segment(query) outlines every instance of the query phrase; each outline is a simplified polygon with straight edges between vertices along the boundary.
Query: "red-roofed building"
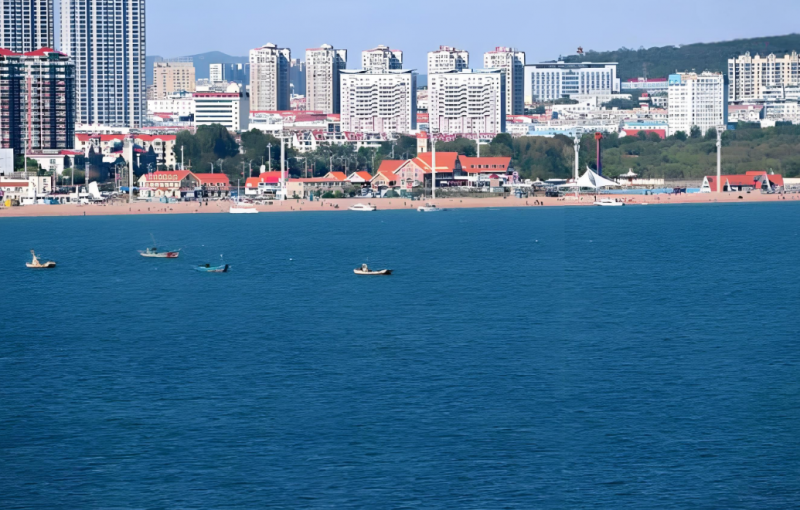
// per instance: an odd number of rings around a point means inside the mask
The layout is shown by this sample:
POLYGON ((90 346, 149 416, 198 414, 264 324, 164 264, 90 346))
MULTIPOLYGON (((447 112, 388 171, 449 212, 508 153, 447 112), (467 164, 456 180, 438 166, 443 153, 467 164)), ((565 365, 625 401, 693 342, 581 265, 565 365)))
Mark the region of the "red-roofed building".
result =
POLYGON ((359 171, 350 174, 347 178, 348 181, 354 184, 365 184, 370 182, 373 176, 369 172, 363 171, 359 171))
POLYGON ((213 197, 226 196, 230 195, 230 182, 228 176, 223 173, 195 173, 194 175, 198 180, 203 192, 203 197, 213 197))
POLYGON ((654 133, 660 137, 658 138, 665 139, 667 135, 666 129, 622 129, 621 132, 626 136, 638 136, 640 132, 644 132, 647 135, 654 133))
POLYGON ((342 182, 347 180, 347 175, 343 172, 336 171, 332 172, 329 172, 323 177, 329 179, 334 179, 338 181, 342 182))
POLYGON ((263 172, 257 177, 251 177, 246 180, 245 187, 245 195, 252 195, 275 194, 280 190, 281 172, 279 171, 274 171, 270 172, 263 172))
POLYGON ((140 190, 140 196, 145 197, 168 197, 179 198, 185 196, 190 193, 193 197, 195 191, 200 185, 200 181, 191 171, 156 171, 156 172, 144 174, 139 178, 138 183, 140 190))
MULTIPOLYGON (((776 190, 784 187, 784 181, 782 175, 771 175, 764 171, 750 171, 743 175, 723 175, 720 182, 722 192, 740 192, 754 190, 776 190)), ((700 192, 717 192, 718 186, 716 176, 705 176, 700 192)))

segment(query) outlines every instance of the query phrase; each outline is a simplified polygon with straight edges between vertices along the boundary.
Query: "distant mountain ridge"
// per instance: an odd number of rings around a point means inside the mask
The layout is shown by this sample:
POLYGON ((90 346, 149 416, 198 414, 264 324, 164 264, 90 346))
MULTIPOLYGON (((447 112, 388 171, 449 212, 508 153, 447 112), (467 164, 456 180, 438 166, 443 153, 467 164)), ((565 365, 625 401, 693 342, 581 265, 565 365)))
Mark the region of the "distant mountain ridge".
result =
POLYGON ((583 56, 575 55, 561 57, 566 62, 618 62, 618 76, 623 80, 640 77, 646 72, 648 77, 663 78, 674 73, 695 70, 699 72, 706 70, 727 73, 727 60, 750 51, 751 55, 758 53, 763 56, 772 53, 779 56, 796 51, 800 52, 800 34, 742 39, 711 43, 701 43, 678 46, 655 47, 647 49, 641 48, 637 50, 622 47, 618 50, 601 52, 589 50, 583 56))
MULTIPOLYGON (((241 57, 233 56, 217 51, 213 51, 179 58, 190 58, 194 64, 197 79, 205 79, 209 78, 209 64, 216 63, 230 64, 239 63, 246 63, 250 60, 247 56, 241 57)), ((155 55, 146 57, 147 77, 147 85, 153 84, 153 67, 155 62, 166 60, 163 57, 155 55)))

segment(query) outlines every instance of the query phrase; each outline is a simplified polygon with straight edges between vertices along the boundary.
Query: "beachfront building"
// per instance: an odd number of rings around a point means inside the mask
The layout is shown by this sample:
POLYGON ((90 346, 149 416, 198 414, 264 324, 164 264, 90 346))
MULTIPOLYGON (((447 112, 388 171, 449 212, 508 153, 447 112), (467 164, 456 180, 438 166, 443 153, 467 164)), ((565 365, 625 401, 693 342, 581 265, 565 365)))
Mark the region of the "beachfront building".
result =
POLYGON ((508 47, 497 47, 493 50, 484 54, 484 68, 491 69, 502 69, 505 73, 506 84, 505 88, 506 92, 506 115, 520 115, 524 114, 524 83, 525 53, 508 47))
POLYGON ((263 172, 257 177, 250 177, 246 179, 245 186, 245 195, 254 196, 258 196, 269 195, 276 196, 281 188, 281 171, 266 171, 268 172, 263 172))
POLYGON ((48 48, 21 54, 0 48, 0 148, 11 149, 18 155, 27 152, 48 150, 71 149, 75 133, 75 66, 67 55, 48 48))
POLYGON ((15 53, 27 53, 42 48, 54 48, 54 17, 53 0, 0 0, 0 47, 15 53))
POLYGON ((609 96, 614 93, 620 93, 620 81, 617 77, 617 63, 595 63, 585 62, 577 63, 551 62, 526 65, 525 70, 524 87, 525 103, 528 104, 552 101, 566 97, 577 99, 587 96, 609 96))
POLYGON ((417 128, 416 109, 416 74, 410 70, 386 70, 375 72, 363 70, 341 70, 341 130, 346 132, 365 133, 389 133, 408 134, 417 128))
POLYGON ((741 101, 764 99, 768 89, 772 89, 788 87, 797 87, 800 83, 800 57, 796 51, 779 57, 773 54, 762 57, 757 54, 752 57, 749 52, 728 60, 728 92, 730 100, 734 102, 741 101))
POLYGON ((306 49, 306 109, 315 111, 319 111, 327 114, 340 112, 340 71, 346 69, 347 55, 347 50, 335 49, 330 44, 323 44, 320 48, 306 49))
POLYGON ((506 115, 506 84, 505 73, 499 69, 453 71, 429 75, 429 125, 432 132, 443 134, 460 134, 471 133, 478 134, 482 137, 491 137, 505 131, 506 115))
POLYGON ((347 176, 347 180, 352 184, 358 184, 363 185, 371 181, 372 176, 369 172, 363 171, 356 171, 347 176))
POLYGON ((318 197, 327 192, 341 190, 349 182, 340 180, 333 178, 322 177, 320 178, 291 178, 287 180, 286 188, 288 197, 307 198, 312 194, 318 197))
POLYGON ((154 63, 153 88, 152 99, 164 99, 177 93, 190 92, 194 92, 196 84, 194 64, 190 61, 176 60, 178 61, 162 61, 154 63))
POLYGON ((230 196, 231 184, 227 175, 223 173, 193 173, 197 179, 200 193, 195 195, 199 198, 220 197, 225 197, 230 196))
POLYGON ((250 106, 253 111, 265 111, 290 110, 290 93, 289 78, 291 55, 291 50, 287 48, 278 48, 275 44, 269 43, 261 47, 251 50, 249 55, 250 69, 250 106))
POLYGON ((714 73, 706 71, 700 74, 694 73, 681 73, 670 75, 669 80, 669 90, 668 135, 671 136, 678 132, 690 133, 692 127, 697 126, 704 135, 709 129, 727 125, 728 112, 727 89, 724 76, 720 73, 714 73))
POLYGON ((457 49, 449 46, 440 46, 438 50, 428 53, 428 75, 442 73, 452 71, 461 71, 469 68, 469 51, 457 49))
POLYGON ((61 50, 72 58, 75 65, 77 100, 77 123, 85 125, 98 125, 135 128, 141 126, 146 113, 146 33, 145 0, 110 1, 106 0, 61 0, 60 21, 61 50))
POLYGON ((179 171, 158 171, 142 175, 138 180, 139 189, 141 198, 164 197, 180 198, 191 192, 192 196, 195 190, 200 186, 200 181, 192 172, 183 170, 179 171))
MULTIPOLYGON (((765 190, 776 191, 784 187, 784 181, 782 175, 771 175, 764 171, 749 171, 742 175, 723 175, 720 181, 722 192, 743 192, 755 190, 765 190)), ((701 187, 701 192, 706 193, 717 192, 717 176, 706 176, 701 187)))
POLYGON ((384 45, 380 45, 370 50, 366 50, 362 52, 362 69, 367 72, 374 73, 384 72, 394 70, 401 70, 403 67, 403 51, 392 49, 384 45))

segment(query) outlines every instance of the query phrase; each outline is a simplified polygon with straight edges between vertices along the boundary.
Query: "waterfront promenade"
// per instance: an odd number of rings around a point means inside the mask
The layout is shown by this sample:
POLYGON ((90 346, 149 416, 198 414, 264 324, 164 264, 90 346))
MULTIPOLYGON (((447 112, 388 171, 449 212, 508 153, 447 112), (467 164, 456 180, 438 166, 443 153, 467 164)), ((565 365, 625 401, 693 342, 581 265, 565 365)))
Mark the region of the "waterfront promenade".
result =
MULTIPOLYGON (((169 204, 154 202, 78 205, 33 205, 8 208, 0 208, 0 217, 81 216, 144 214, 187 214, 228 213, 232 201, 213 201, 201 205, 195 202, 184 202, 169 204)), ((741 203, 791 201, 800 200, 800 193, 781 194, 771 194, 732 192, 728 193, 697 193, 693 194, 644 196, 640 195, 601 195, 601 197, 623 200, 630 205, 638 205, 645 203, 652 205, 675 204, 741 203)), ((415 209, 426 202, 395 198, 373 199, 352 198, 315 201, 290 199, 284 202, 277 201, 257 206, 259 212, 327 211, 347 211, 350 206, 360 203, 376 205, 379 210, 415 209)), ((479 198, 436 198, 435 203, 440 207, 449 209, 464 208, 540 207, 591 206, 595 197, 590 195, 585 195, 578 199, 572 196, 563 198, 542 197, 526 198, 507 197, 479 198)))

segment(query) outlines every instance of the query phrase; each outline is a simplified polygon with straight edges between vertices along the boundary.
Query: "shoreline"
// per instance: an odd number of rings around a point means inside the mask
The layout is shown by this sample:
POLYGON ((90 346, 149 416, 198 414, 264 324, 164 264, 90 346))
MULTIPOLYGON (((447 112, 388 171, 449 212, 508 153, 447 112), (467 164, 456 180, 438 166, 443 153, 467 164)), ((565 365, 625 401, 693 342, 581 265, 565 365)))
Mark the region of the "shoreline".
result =
MULTIPOLYGON (((200 204, 195 202, 182 202, 170 204, 151 202, 81 205, 70 204, 58 205, 34 205, 0 208, 0 218, 7 217, 111 216, 116 215, 212 214, 228 214, 233 201, 225 200, 200 204)), ((727 203, 784 202, 800 201, 800 194, 769 194, 738 192, 703 193, 676 195, 604 195, 600 197, 624 200, 627 205, 698 204, 727 203)), ((380 199, 343 198, 314 201, 292 199, 256 206, 259 212, 267 213, 347 211, 350 206, 360 203, 376 205, 378 212, 385 210, 414 210, 426 202, 398 198, 380 199)), ((445 209, 488 208, 582 207, 593 205, 594 196, 585 195, 577 199, 573 197, 537 197, 522 199, 514 197, 470 198, 448 198, 435 200, 436 205, 445 209)))

